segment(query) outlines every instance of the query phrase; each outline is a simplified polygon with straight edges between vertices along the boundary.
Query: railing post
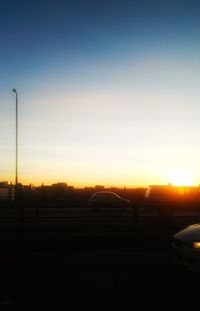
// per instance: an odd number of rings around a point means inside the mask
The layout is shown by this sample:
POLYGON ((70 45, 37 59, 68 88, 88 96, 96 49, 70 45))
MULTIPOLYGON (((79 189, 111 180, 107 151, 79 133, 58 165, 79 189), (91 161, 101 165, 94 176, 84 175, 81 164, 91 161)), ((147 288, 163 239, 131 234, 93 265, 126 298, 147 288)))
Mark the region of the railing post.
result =
POLYGON ((34 208, 36 209, 35 213, 36 211, 35 216, 36 225, 40 224, 39 223, 39 216, 40 218, 39 211, 39 207, 34 208))
POLYGON ((139 231, 139 213, 138 213, 139 211, 138 202, 134 202, 136 203, 132 204, 132 229, 134 230, 131 230, 135 233, 138 233, 139 231))

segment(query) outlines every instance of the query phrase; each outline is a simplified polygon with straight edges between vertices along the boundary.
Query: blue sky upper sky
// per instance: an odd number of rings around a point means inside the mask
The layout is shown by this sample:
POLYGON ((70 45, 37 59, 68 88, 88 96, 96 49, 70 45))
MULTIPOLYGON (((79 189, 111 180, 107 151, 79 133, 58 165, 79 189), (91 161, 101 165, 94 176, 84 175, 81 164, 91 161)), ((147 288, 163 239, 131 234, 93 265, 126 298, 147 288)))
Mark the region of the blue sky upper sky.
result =
POLYGON ((130 1, 96 0, 46 1, 0 0, 0 180, 14 180, 15 124, 15 112, 13 86, 18 90, 19 98, 19 179, 24 183, 49 183, 62 180, 77 185, 89 185, 102 183, 106 185, 147 185, 151 183, 166 183, 181 175, 184 183, 192 179, 194 184, 200 183, 200 153, 199 136, 200 96, 199 85, 200 63, 200 1, 130 1))

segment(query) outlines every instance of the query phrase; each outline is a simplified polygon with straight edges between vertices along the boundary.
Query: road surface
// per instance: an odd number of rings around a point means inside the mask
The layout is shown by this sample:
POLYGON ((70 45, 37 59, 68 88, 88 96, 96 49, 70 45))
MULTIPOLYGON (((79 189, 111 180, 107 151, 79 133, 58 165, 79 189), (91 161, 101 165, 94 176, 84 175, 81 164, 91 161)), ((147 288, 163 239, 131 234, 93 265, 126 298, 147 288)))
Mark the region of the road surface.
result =
POLYGON ((158 217, 150 214, 140 214, 137 223, 132 213, 118 214, 100 212, 96 213, 87 209, 52 210, 52 209, 40 210, 40 216, 36 221, 35 210, 24 210, 25 222, 20 223, 20 210, 0 210, 0 265, 1 269, 0 296, 0 304, 25 305, 29 307, 33 305, 63 305, 69 308, 73 305, 83 308, 93 307, 93 309, 104 308, 108 305, 114 307, 130 307, 139 310, 168 310, 174 306, 179 309, 187 305, 191 307, 197 299, 200 288, 198 280, 200 276, 175 266, 172 260, 170 244, 173 234, 188 224, 199 222, 200 214, 186 214, 169 218, 158 217))

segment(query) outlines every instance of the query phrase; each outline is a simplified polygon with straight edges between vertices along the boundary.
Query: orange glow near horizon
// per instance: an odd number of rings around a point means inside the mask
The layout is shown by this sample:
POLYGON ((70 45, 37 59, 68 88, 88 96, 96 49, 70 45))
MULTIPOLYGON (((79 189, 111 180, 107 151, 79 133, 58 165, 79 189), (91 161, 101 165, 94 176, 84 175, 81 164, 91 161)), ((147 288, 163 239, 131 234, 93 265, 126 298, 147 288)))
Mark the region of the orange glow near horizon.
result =
MULTIPOLYGON (((111 156, 107 158, 101 149, 101 158, 99 159, 95 153, 88 152, 87 159, 83 158, 84 153, 82 153, 82 159, 77 158, 73 160, 64 161, 66 154, 63 155, 63 160, 56 158, 54 161, 49 159, 44 162, 36 158, 34 163, 33 161, 22 160, 19 171, 19 182, 25 185, 31 184, 35 186, 40 186, 41 184, 48 185, 59 182, 66 182, 67 184, 76 188, 93 187, 96 185, 103 185, 107 188, 111 187, 124 188, 137 188, 141 187, 145 188, 151 185, 166 185, 170 183, 175 186, 199 186, 199 172, 192 166, 168 166, 168 168, 158 159, 161 155, 153 161, 151 158, 151 166, 142 164, 147 162, 143 154, 143 158, 137 159, 137 165, 136 165, 131 153, 126 150, 125 156, 126 160, 125 162, 119 150, 115 157, 113 152, 108 154, 111 156)), ((11 167, 9 174, 1 174, 1 181, 11 181, 14 185, 14 165, 11 171, 11 167)), ((79 154, 77 150, 73 155, 79 154)))
MULTIPOLYGON (((73 178, 69 179, 63 178, 63 176, 56 176, 56 178, 48 178, 47 175, 44 179, 40 176, 35 176, 31 179, 23 177, 20 178, 19 182, 25 185, 31 184, 33 186, 39 186, 43 184, 47 186, 51 185, 55 183, 64 182, 68 185, 77 188, 93 187, 97 185, 102 185, 106 188, 114 187, 119 188, 146 188, 150 185, 157 184, 164 185, 171 184, 174 186, 198 186, 194 182, 194 178, 191 172, 182 170, 172 169, 168 171, 167 177, 166 179, 150 176, 145 179, 139 178, 135 179, 134 177, 131 181, 130 176, 125 180, 124 178, 120 179, 120 178, 113 180, 108 180, 107 178, 103 179, 101 178, 94 180, 88 176, 84 178, 82 175, 80 179, 73 178)), ((14 179, 10 178, 11 179, 5 179, 1 181, 9 180, 9 183, 15 183, 14 179)))

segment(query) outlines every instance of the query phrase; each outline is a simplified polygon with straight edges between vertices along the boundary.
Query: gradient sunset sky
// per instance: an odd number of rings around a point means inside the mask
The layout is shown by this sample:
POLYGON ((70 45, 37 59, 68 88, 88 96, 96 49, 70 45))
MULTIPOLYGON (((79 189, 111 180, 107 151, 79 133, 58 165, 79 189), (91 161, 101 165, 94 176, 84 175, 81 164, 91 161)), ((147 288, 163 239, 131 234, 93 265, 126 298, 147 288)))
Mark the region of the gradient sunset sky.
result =
POLYGON ((19 182, 37 184, 49 184, 60 181, 77 186, 101 184, 108 186, 146 186, 150 184, 165 184, 179 178, 184 183, 198 185, 200 181, 200 1, 104 0, 42 0, 0 0, 0 181, 7 180, 14 182, 15 174, 15 95, 11 88, 16 88, 19 95, 19 182))

